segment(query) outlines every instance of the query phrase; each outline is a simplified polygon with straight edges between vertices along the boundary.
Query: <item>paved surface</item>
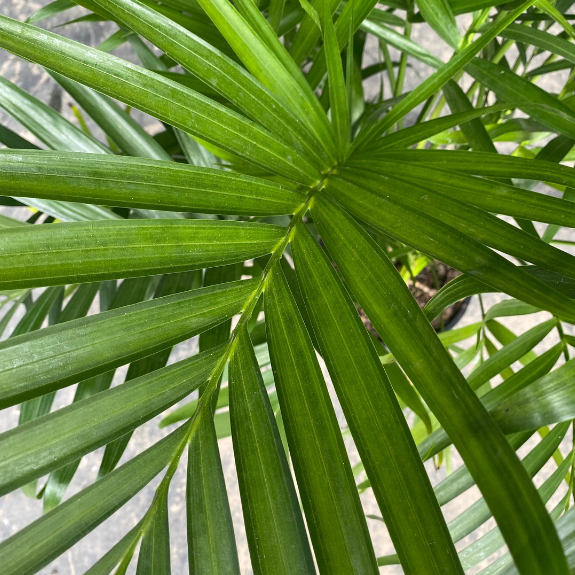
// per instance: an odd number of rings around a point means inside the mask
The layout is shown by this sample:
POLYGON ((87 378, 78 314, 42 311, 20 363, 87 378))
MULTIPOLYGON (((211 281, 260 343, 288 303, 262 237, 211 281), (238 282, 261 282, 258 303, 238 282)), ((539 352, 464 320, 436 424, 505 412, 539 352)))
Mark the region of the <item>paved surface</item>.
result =
MULTIPOLYGON (((82 574, 137 522, 151 502, 157 480, 142 491, 126 506, 71 549, 39 573, 45 574, 82 574)), ((173 480, 169 499, 172 552, 172 572, 177 575, 187 573, 186 525, 185 520, 185 468, 182 464, 173 480)), ((0 74, 9 78, 45 102, 54 101, 54 83, 40 67, 17 59, 0 50, 0 74)), ((219 442, 239 551, 242 574, 252 574, 246 542, 231 440, 219 442)), ((41 515, 41 504, 17 491, 0 500, 0 540, 5 539, 41 515)), ((90 23, 60 28, 58 32, 95 47, 114 31, 113 25, 105 23, 90 23)), ((136 431, 123 460, 131 458, 166 434, 157 428, 161 417, 157 417, 136 431)), ((78 472, 67 493, 68 497, 93 482, 104 450, 100 449, 83 458, 78 472)), ((0 0, 0 14, 23 20, 49 1, 0 0)), ((392 553, 393 549, 384 525, 378 521, 368 520, 377 556, 392 553)), ((438 56, 447 59, 450 50, 422 25, 415 29, 415 39, 423 43, 438 56)), ((478 491, 474 487, 443 509, 447 519, 451 520, 479 497, 478 491)), ((543 313, 503 322, 519 334, 527 330, 547 315, 543 313)), ((415 63, 407 70, 406 85, 413 88, 426 74, 425 66, 415 63)), ((17 409, 5 410, 0 418, 0 432, 17 426, 17 409)), ((196 349, 195 339, 177 346, 172 355, 171 362, 184 358, 196 349)), ((462 326, 479 320, 481 316, 478 302, 475 298, 459 325, 462 326)), ((364 493, 362 500, 366 513, 380 515, 372 495, 364 493)), ((66 405, 72 400, 72 389, 58 391, 56 402, 57 408, 66 405)), ((434 485, 445 476, 444 468, 437 472, 429 462, 427 468, 434 485)), ((153 132, 158 129, 158 122, 141 114, 141 121, 153 132)), ((547 349, 555 343, 556 337, 552 334, 538 346, 537 351, 547 349)), ((489 295, 484 298, 486 308, 503 298, 501 295, 489 295)), ((347 445, 352 463, 358 462, 357 452, 349 439, 347 445)), ((535 479, 539 485, 554 468, 550 464, 535 479)), ((24 136, 32 136, 9 118, 7 124, 24 136)), ((384 567, 380 572, 390 575, 402 572, 399 567, 384 567)), ((65 94, 62 99, 62 112, 69 118, 68 100, 65 94)), ((369 46, 369 58, 376 59, 377 47, 373 41, 369 46)), ((83 11, 79 8, 67 13, 68 19, 81 15, 83 11)), ((48 21, 48 28, 64 21, 61 16, 48 21)), ((24 217, 22 211, 17 209, 3 212, 18 217, 24 217)), ((117 54, 132 60, 132 55, 125 49, 120 49, 117 54)), ((458 550, 470 543, 476 534, 458 544, 458 550)), ((493 520, 481 527, 481 534, 493 527, 493 520)), ((119 370, 115 383, 122 382, 125 371, 119 370)), ((454 453, 453 466, 461 465, 461 459, 454 453)), ((547 85, 551 91, 555 91, 558 81, 547 85)), ((338 417, 343 425, 344 419, 338 405, 338 417)), ((0 121, 6 122, 6 116, 0 112, 0 121)), ((532 447, 533 443, 522 448, 522 453, 532 447)), ((559 498, 554 498, 549 505, 554 505, 559 498)), ((371 94, 374 86, 366 88, 371 94)))

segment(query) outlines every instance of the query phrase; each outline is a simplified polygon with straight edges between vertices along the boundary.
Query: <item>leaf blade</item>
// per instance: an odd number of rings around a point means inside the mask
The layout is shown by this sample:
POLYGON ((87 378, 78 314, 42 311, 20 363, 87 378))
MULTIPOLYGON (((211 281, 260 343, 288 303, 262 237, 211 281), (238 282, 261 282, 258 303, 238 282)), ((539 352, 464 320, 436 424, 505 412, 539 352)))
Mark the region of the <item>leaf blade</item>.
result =
POLYGON ((188 471, 186 496, 188 523, 188 555, 190 575, 208 575, 222 573, 239 574, 239 565, 230 511, 211 409, 200 409, 196 422, 197 428, 188 447, 188 471))
POLYGON ((170 435, 124 465, 104 479, 83 490, 60 506, 42 517, 0 544, 0 551, 4 572, 8 575, 32 575, 78 541, 107 518, 129 500, 158 474, 168 463, 172 454, 184 436, 186 430, 183 426, 170 435))
POLYGON ((35 27, 19 23, 9 18, 0 17, 0 27, 3 32, 0 45, 11 52, 45 66, 68 77, 137 108, 220 147, 265 169, 271 167, 277 173, 299 182, 313 184, 319 176, 318 172, 297 152, 254 123, 199 94, 159 75, 102 52, 45 31, 40 32, 35 27), (95 63, 100 73, 94 73, 95 63))
POLYGON ((169 347, 217 324, 240 311, 247 298, 255 288, 257 280, 247 280, 228 285, 200 289, 118 309, 47 328, 0 343, 0 354, 2 358, 1 394, 3 406, 12 405, 21 401, 77 382, 169 347))
POLYGON ((341 436, 315 353, 280 266, 276 264, 265 292, 265 309, 271 360, 284 423, 299 489, 316 557, 320 570, 331 567, 352 572, 378 573, 374 554, 341 436))
POLYGON ((55 285, 168 273, 234 263, 269 253, 284 235, 284 228, 248 222, 205 220, 130 220, 83 222, 12 228, 0 230, 3 246, 0 253, 1 288, 55 285))
POLYGON ((495 425, 452 361, 393 265, 366 232, 330 200, 323 196, 315 196, 312 208, 314 219, 324 241, 351 290, 400 364, 444 427, 449 427, 449 433, 489 504, 521 572, 526 574, 555 572, 567 573, 566 561, 561 555, 560 543, 550 519, 531 481, 503 435, 495 425), (526 522, 519 516, 524 513, 532 517, 526 522), (385 288, 381 285, 384 278, 390 279, 385 288), (422 338, 423 333, 429 334, 424 345, 422 338), (494 467, 493 454, 497 454, 497 463, 494 467), (523 541, 531 541, 527 548, 523 541), (469 409, 469 417, 463 414, 469 409), (528 554, 532 558, 525 562, 528 554), (369 281, 372 274, 375 280, 369 281))
POLYGON ((303 202, 303 196, 293 188, 258 178, 212 169, 195 167, 174 162, 168 165, 164 162, 122 156, 112 157, 65 152, 0 150, 0 189, 8 195, 26 194, 33 197, 138 208, 146 208, 198 213, 209 213, 260 216, 293 213, 303 202))
POLYGON ((262 573, 273 572, 279 575, 316 573, 295 489, 275 419, 248 334, 245 328, 239 334, 236 347, 230 363, 230 414, 235 457, 250 554, 255 570, 262 573))
POLYGON ((346 418, 396 550, 406 571, 412 573, 463 573, 457 556, 425 471, 387 377, 351 300, 347 295, 331 264, 307 229, 302 224, 298 224, 292 245, 295 266, 307 309, 346 418))
POLYGON ((20 426, 0 435, 0 443, 3 447, 4 456, 0 467, 0 494, 4 494, 87 453, 134 429, 180 400, 206 381, 222 354, 221 347, 211 351, 195 356, 95 395, 20 426))

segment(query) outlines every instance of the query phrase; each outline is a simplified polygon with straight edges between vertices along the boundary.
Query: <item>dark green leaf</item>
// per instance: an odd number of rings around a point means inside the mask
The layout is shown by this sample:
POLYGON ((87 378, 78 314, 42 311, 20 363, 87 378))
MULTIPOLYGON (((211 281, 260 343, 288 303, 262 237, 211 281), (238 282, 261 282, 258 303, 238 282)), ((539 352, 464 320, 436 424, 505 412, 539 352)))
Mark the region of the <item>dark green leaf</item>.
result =
MULTIPOLYGON (((461 130, 465 136, 473 150, 498 153, 485 127, 479 118, 477 118, 460 124, 461 130)), ((470 112, 474 110, 473 106, 461 88, 454 80, 450 80, 443 88, 443 93, 450 108, 453 114, 465 112, 470 112)))
POLYGON ((182 399, 207 380, 222 354, 221 347, 212 351, 192 357, 150 374, 105 391, 22 425, 0 435, 3 457, 0 466, 0 493, 4 494, 73 460, 107 443, 140 425, 182 399))
POLYGON ((64 152, 0 150, 0 190, 10 195, 26 194, 33 197, 119 206, 193 212, 259 216, 294 213, 303 201, 303 196, 293 188, 257 178, 213 169, 200 168, 178 163, 168 164, 152 160, 131 158, 123 156, 112 157, 64 152))
POLYGON ((492 412, 494 421, 507 433, 532 429, 536 429, 542 426, 569 420, 575 418, 575 386, 573 385, 575 369, 575 360, 571 360, 561 367, 540 379, 535 383, 521 390, 498 405, 492 412))
POLYGON ((433 74, 422 82, 389 113, 383 118, 361 133, 354 142, 352 150, 359 150, 393 126, 394 123, 403 117, 411 110, 431 96, 469 63, 498 33, 515 20, 515 18, 533 4, 536 0, 529 0, 517 8, 507 14, 501 14, 484 34, 455 55, 448 63, 444 64, 433 74))
POLYGON ((308 157, 312 156, 322 169, 329 167, 330 159, 321 142, 282 103, 273 93, 254 78, 235 62, 215 48, 201 40, 192 33, 180 28, 171 21, 159 15, 156 11, 129 0, 114 1, 108 0, 99 0, 100 4, 113 13, 116 17, 162 49, 185 68, 252 118, 286 141, 308 157))
POLYGON ((295 266, 306 304, 320 347, 346 418, 395 547, 405 571, 412 573, 463 573, 444 520, 432 492, 432 488, 392 389, 374 348, 353 304, 330 262, 303 224, 298 224, 292 246, 295 266))
POLYGON ((393 264, 370 236, 332 201, 323 196, 316 196, 312 208, 314 222, 348 286, 401 366, 452 439, 494 514, 514 558, 522 573, 531 575, 567 572, 559 541, 550 519, 530 479, 503 435, 493 422, 439 340, 393 264))
POLYGON ((328 8, 328 0, 320 0, 323 8, 323 36, 328 72, 331 121, 336 137, 340 160, 344 159, 350 140, 350 121, 345 84, 342 61, 331 14, 328 8))
POLYGON ((428 432, 431 433, 432 426, 428 411, 423 404, 419 395, 396 362, 393 362, 384 368, 387 375, 394 390, 397 395, 424 423, 428 432))
POLYGON ((234 451, 251 560, 254 573, 261 574, 269 573, 290 575, 316 573, 294 485, 268 396, 248 334, 245 328, 239 334, 235 350, 230 363, 230 410, 234 451))
POLYGON ((5 575, 32 575, 68 549, 111 515, 145 486, 168 464, 174 452, 185 435, 186 427, 183 426, 102 480, 83 490, 66 502, 0 544, 0 558, 2 562, 2 569, 5 575))
POLYGON ((189 446, 187 488, 186 494, 188 522, 188 556, 190 575, 212 575, 220 574, 239 575, 239 566, 231 516, 211 409, 200 410, 196 423, 197 427, 189 446))
POLYGON ((169 519, 168 514, 168 493, 165 489, 153 503, 153 514, 149 524, 144 533, 141 546, 139 553, 136 575, 167 575, 171 574, 170 553, 169 519))
POLYGON ((417 0, 417 5, 422 15, 425 20, 441 38, 453 48, 457 50, 460 42, 460 36, 454 16, 449 3, 447 0, 417 0))
POLYGON ((54 78, 72 97, 107 135, 127 154, 140 157, 166 161, 172 161, 171 156, 127 113, 109 98, 64 76, 51 72, 54 78))
MULTIPOLYGON (((408 162, 404 159, 392 160, 384 158, 377 161, 379 169, 393 176, 422 185, 462 202, 468 203, 489 212, 571 227, 575 227, 575 207, 570 205, 567 201, 540 193, 519 188, 503 182, 468 175, 445 169, 435 165, 426 165, 419 163, 408 162)), ((530 168, 543 165, 544 170, 550 168, 547 162, 529 160, 532 164, 530 168)), ((492 156, 482 155, 485 162, 498 161, 492 156)), ((357 160, 349 165, 363 166, 364 161, 357 160)), ((468 153, 465 159, 473 156, 468 153)))
MULTIPOLYGON (((172 348, 168 347, 160 351, 131 363, 128 369, 125 380, 126 382, 143 376, 166 366, 171 354, 172 348)), ((162 277, 154 294, 155 298, 163 297, 189 290, 192 286, 196 272, 186 272, 178 274, 170 274, 162 277)), ((132 433, 128 432, 106 446, 98 474, 99 478, 112 471, 120 460, 130 440, 132 433)), ((144 293, 138 300, 138 288, 134 289, 131 294, 126 294, 128 298, 122 298, 122 291, 126 283, 145 280, 145 277, 138 280, 124 280, 111 304, 110 310, 123 305, 128 305, 144 299, 144 293)), ((90 394, 101 391, 99 378, 105 378, 107 374, 97 376, 94 387, 84 390, 90 394)), ((83 385, 87 382, 82 382, 78 387, 78 391, 83 390, 83 385)))
MULTIPOLYGON (((342 177, 370 191, 386 202, 393 202, 418 211, 443 222, 486 246, 510 255, 522 261, 527 261, 540 266, 575 277, 575 259, 558 249, 548 249, 545 242, 540 241, 539 237, 526 232, 480 209, 452 197, 448 198, 443 194, 432 191, 426 183, 402 183, 403 176, 389 176, 387 170, 382 169, 379 164, 365 162, 361 164, 371 170, 377 170, 377 174, 356 170, 342 170, 342 177)), ((395 233, 387 227, 386 232, 392 235, 395 233)), ((372 209, 377 205, 378 201, 374 199, 372 209)))
MULTIPOLYGON (((517 178, 555 183, 561 185, 575 187, 575 172, 572 168, 547 161, 530 159, 513 156, 498 155, 484 152, 473 152, 446 150, 403 150, 374 153, 371 157, 383 160, 408 162, 416 166, 422 164, 440 170, 498 178, 517 178)), ((570 209, 568 203, 565 208, 570 209)))
POLYGON ((39 32, 35 27, 20 23, 5 17, 0 17, 1 36, 0 45, 11 52, 36 62, 81 83, 120 100, 222 148, 262 167, 303 183, 314 184, 320 176, 297 152, 242 116, 176 83, 110 55, 45 31, 39 32), (95 61, 98 69, 96 74, 93 68, 95 61))
POLYGON ((312 131, 333 157, 335 152, 335 143, 326 117, 315 95, 306 83, 300 72, 294 77, 291 70, 287 69, 276 53, 268 48, 260 36, 255 33, 254 29, 228 0, 198 0, 202 7, 250 72, 263 84, 279 97, 282 102, 312 131))
MULTIPOLYGON (((460 230, 464 227, 456 219, 456 213, 449 219, 451 224, 459 228, 452 227, 435 217, 425 213, 427 200, 432 201, 436 197, 426 190, 415 192, 414 202, 405 194, 403 199, 389 186, 383 191, 368 190, 339 177, 330 177, 328 192, 345 206, 350 212, 377 229, 461 271, 472 275, 480 281, 521 300, 539 306, 565 318, 575 317, 575 303, 542 283, 460 230), (416 210, 420 202, 423 210, 416 210)), ((448 217, 446 211, 434 214, 442 219, 448 217)), ((473 229, 473 215, 467 221, 473 229)), ((354 173, 353 177, 362 179, 354 173)), ((533 238, 524 234, 529 240, 533 238)))
POLYGON ((87 575, 109 575, 118 564, 124 557, 133 553, 138 542, 141 536, 141 521, 130 531, 113 547, 84 574, 87 575))
MULTIPOLYGON (((496 551, 504 545, 504 541, 498 528, 496 527, 464 549, 459 555, 463 565, 467 568, 472 567, 496 551)), ((573 456, 571 453, 563 462, 545 481, 538 490, 541 495, 542 499, 546 504, 550 499, 566 476, 572 463, 573 456)))
POLYGON ((502 66, 483 59, 475 59, 466 66, 466 72, 495 93, 504 101, 511 102, 520 109, 524 109, 531 117, 558 133, 575 139, 575 112, 555 97, 533 83, 521 77, 502 66), (536 107, 529 107, 532 103, 546 105, 544 109, 536 107))
POLYGON ((276 264, 265 292, 265 303, 267 330, 275 381, 299 490, 319 569, 330 571, 377 573, 375 557, 340 431, 327 389, 312 344, 280 266, 276 264))
POLYGON ((277 226, 247 222, 198 220, 122 220, 58 224, 0 229, 0 288, 9 289, 94 281, 116 278, 144 276, 156 273, 171 273, 238 262, 269 253, 284 235, 285 229, 277 226))
POLYGON ((226 285, 200 289, 122 308, 48 328, 0 343, 0 364, 3 368, 0 373, 0 406, 5 407, 77 382, 169 347, 219 323, 240 311, 247 298, 256 287, 257 280, 248 280, 226 285))
MULTIPOLYGON (((511 376, 502 383, 479 398, 486 409, 492 410, 504 400, 531 384, 551 371, 563 349, 563 345, 559 344, 545 353, 511 376)), ((451 441, 443 429, 438 428, 418 445, 420 455, 426 459, 431 457, 451 444, 451 441)), ((507 351, 507 345, 488 359, 485 363, 489 363, 488 370, 482 369, 483 363, 475 370, 480 374, 476 379, 472 379, 475 372, 473 372, 468 379, 478 387, 485 379, 486 372, 490 369, 492 373, 502 365, 509 364, 506 360, 507 351)))
MULTIPOLYGON (((349 38, 349 32, 350 26, 353 26, 353 31, 356 31, 373 10, 376 4, 376 0, 351 0, 346 3, 335 23, 335 29, 340 51, 344 48, 349 38)), ((319 54, 315 57, 312 67, 307 75, 307 80, 314 89, 321 83, 326 71, 326 63, 324 50, 320 50, 319 54)))

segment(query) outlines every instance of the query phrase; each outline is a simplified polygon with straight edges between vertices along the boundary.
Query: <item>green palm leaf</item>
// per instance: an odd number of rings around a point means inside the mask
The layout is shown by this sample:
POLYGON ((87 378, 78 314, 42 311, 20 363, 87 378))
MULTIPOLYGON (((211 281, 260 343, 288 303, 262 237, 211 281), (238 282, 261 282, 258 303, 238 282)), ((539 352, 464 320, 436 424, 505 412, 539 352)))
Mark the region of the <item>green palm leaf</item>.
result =
POLYGON ((549 519, 531 482, 524 472, 501 432, 496 427, 451 360, 430 327, 393 266, 369 236, 330 200, 323 199, 315 204, 315 220, 320 226, 320 231, 348 284, 377 327, 397 359, 450 435, 487 500, 491 505, 502 532, 509 530, 506 540, 517 563, 522 564, 528 555, 534 555, 525 569, 545 573, 554 570, 561 574, 565 569, 561 552, 551 550, 560 544, 549 519), (521 529, 539 531, 538 544, 543 548, 549 546, 549 556, 555 557, 556 565, 536 564, 537 558, 548 554, 533 547, 526 550, 518 536, 521 529), (379 289, 378 282, 363 283, 357 280, 368 276, 375 273, 381 282, 385 277, 396 286, 390 293, 399 293, 400 287, 404 295, 402 308, 398 308, 396 298, 385 305, 387 289, 379 289), (508 470, 504 475, 479 470, 484 466, 491 467, 496 459, 499 469, 504 464, 508 470), (517 512, 519 508, 525 513, 534 514, 529 520, 518 520, 517 512), (498 516, 506 505, 511 505, 516 512, 503 516, 498 516), (467 426, 477 426, 477 432, 463 432, 467 426), (519 505, 511 503, 514 497, 525 501, 519 505), (424 328, 429 334, 424 343, 421 337, 424 328), (418 326, 406 319, 419 317, 418 326), (451 381, 446 385, 447 372, 451 374, 451 381), (436 362, 442 367, 431 367, 436 362))
MULTIPOLYGON (((37 11, 0 16, 0 47, 27 62, 7 62, 2 74, 41 65, 71 108, 62 112, 47 105, 37 84, 24 89, 0 76, 0 106, 11 118, 1 129, 0 187, 0 402, 2 413, 0 494, 19 489, 43 506, 45 515, 0 543, 0 571, 11 575, 63 568, 58 558, 118 510, 105 528, 111 544, 86 573, 90 575, 161 574, 184 571, 185 549, 173 554, 175 493, 186 491, 188 565, 190 573, 237 574, 249 568, 259 575, 377 573, 380 566, 397 565, 407 574, 456 573, 485 566, 482 575, 565 575, 575 567, 572 502, 575 471, 569 435, 575 415, 572 326, 575 322, 574 205, 575 82, 567 71, 575 61, 569 0, 533 0, 506 6, 499 0, 385 0, 254 2, 247 0, 56 0, 37 11), (102 44, 94 48, 32 25, 57 15, 65 25, 107 22, 102 44), (158 475, 147 509, 119 510, 158 475), (139 429, 185 422, 155 445, 139 429), (446 467, 446 477, 436 483, 431 466, 446 467), (77 18, 64 12, 79 4, 89 11, 77 18), (474 294, 471 315, 454 327, 474 294), (97 474, 85 476, 86 460, 97 474)), ((18 498, 5 499, 8 517, 18 498)), ((90 538, 79 544, 100 548, 90 538)))

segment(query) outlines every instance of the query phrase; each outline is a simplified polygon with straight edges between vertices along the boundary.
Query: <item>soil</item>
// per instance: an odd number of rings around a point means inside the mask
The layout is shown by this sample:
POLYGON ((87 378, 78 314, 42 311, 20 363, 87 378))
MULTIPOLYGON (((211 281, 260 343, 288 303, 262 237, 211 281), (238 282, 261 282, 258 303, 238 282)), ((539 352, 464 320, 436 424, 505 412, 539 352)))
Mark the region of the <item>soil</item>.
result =
MULTIPOLYGON (((438 287, 440 288, 453 279, 461 274, 459 271, 435 259, 433 263, 436 278, 432 272, 431 266, 427 266, 415 279, 415 283, 409 278, 407 285, 421 308, 423 309, 427 303, 438 291, 438 287)), ((445 328, 456 315, 465 303, 464 299, 449 307, 439 316, 433 320, 432 325, 437 332, 443 331, 445 328)), ((381 339, 363 310, 358 306, 359 313, 364 324, 368 330, 379 339, 381 339)))

